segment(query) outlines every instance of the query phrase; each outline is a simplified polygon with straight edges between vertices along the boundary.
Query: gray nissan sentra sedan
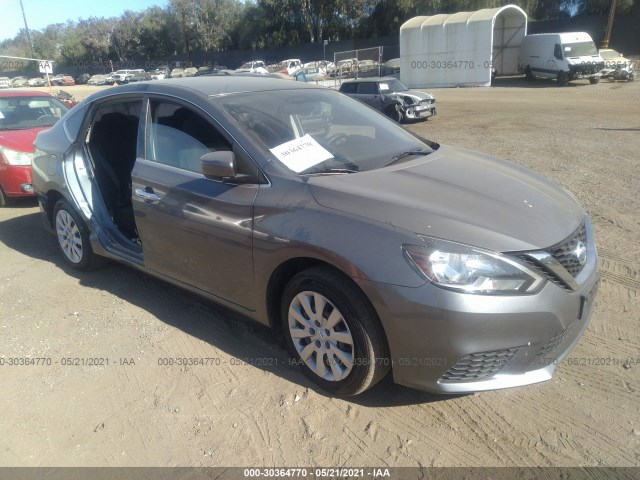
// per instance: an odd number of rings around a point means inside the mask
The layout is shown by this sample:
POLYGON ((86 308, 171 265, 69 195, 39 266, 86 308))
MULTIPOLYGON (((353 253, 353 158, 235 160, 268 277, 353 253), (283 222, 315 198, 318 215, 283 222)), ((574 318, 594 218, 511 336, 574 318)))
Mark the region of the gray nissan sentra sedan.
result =
POLYGON ((37 138, 33 180, 46 226, 55 234, 65 261, 82 271, 95 268, 107 256, 214 300, 282 333, 295 362, 320 386, 338 395, 360 394, 391 372, 396 383, 438 393, 472 392, 525 385, 550 379, 558 363, 570 352, 587 327, 599 278, 595 246, 589 217, 571 194, 540 176, 512 163, 422 139, 356 101, 329 89, 275 79, 225 76, 179 79, 117 87, 90 96, 37 138))

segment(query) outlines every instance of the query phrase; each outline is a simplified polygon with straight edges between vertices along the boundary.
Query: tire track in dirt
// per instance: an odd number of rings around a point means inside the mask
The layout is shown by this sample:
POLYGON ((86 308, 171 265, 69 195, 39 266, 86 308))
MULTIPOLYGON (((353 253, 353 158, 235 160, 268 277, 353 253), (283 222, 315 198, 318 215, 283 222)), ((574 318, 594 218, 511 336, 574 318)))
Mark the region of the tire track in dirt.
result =
POLYGON ((499 459, 507 465, 520 465, 527 462, 520 451, 515 457, 512 446, 515 442, 515 437, 505 425, 496 421, 494 406, 491 402, 492 394, 484 394, 474 395, 460 399, 450 405, 466 428, 463 432, 466 438, 472 437, 476 439, 477 444, 483 446, 483 457, 494 460, 499 459), (506 442, 496 440, 506 438, 506 442), (491 415, 486 414, 491 411, 491 415))
MULTIPOLYGON (((585 437, 590 439, 589 443, 601 445, 597 453, 608 450, 603 446, 610 446, 621 455, 616 456, 615 464, 620 465, 624 464, 631 465, 636 461, 635 456, 631 450, 627 452, 614 446, 619 445, 620 439, 612 436, 599 429, 587 423, 582 422, 567 413, 574 411, 578 408, 574 400, 563 397, 561 402, 548 403, 544 402, 533 403, 525 401, 521 402, 517 401, 521 394, 509 398, 516 408, 527 410, 531 418, 536 418, 538 423, 555 426, 553 427, 570 433, 572 437, 585 437)), ((591 458, 579 442, 575 451, 580 453, 585 461, 589 461, 591 458)))
POLYGON ((380 418, 377 422, 396 435, 405 434, 411 434, 414 441, 420 441, 428 446, 437 448, 445 454, 447 462, 453 461, 460 465, 479 465, 483 463, 483 458, 468 450, 465 440, 457 435, 449 435, 443 438, 442 432, 431 424, 426 423, 431 419, 430 412, 431 404, 395 408, 386 408, 377 413, 380 418), (446 437, 448 444, 443 441, 446 437))

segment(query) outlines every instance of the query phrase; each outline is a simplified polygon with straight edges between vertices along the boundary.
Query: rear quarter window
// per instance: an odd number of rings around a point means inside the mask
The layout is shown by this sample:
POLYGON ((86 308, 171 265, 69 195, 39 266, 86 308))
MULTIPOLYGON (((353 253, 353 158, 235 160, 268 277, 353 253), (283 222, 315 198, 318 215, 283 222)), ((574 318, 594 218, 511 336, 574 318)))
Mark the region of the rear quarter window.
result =
POLYGON ((77 139, 86 111, 88 105, 79 105, 72 110, 64 121, 63 125, 65 133, 70 141, 73 142, 77 139))
POLYGON ((343 83, 340 88, 340 92, 348 94, 355 94, 357 91, 357 84, 355 83, 343 83))

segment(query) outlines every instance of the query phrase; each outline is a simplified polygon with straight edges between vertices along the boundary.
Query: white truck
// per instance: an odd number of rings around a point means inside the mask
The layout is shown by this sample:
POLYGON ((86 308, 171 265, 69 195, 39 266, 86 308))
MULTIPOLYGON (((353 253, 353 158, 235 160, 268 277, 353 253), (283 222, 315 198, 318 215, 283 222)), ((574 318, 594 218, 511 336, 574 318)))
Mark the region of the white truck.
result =
POLYGON ((533 80, 537 77, 552 78, 557 79, 558 85, 563 86, 572 80, 584 78, 588 78, 591 84, 597 84, 600 79, 600 72, 604 67, 604 62, 589 34, 584 32, 570 32, 568 33, 549 33, 528 35, 523 38, 520 49, 518 70, 526 75, 527 80, 533 80))

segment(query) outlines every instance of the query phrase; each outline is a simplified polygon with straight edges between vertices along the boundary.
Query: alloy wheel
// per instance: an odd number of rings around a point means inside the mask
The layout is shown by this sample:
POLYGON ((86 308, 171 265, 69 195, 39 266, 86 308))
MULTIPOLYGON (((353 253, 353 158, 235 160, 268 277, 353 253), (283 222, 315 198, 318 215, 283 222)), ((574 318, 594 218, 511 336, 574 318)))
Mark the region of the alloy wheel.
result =
POLYGON ((56 217, 56 230, 58 241, 62 251, 69 261, 76 264, 81 262, 83 255, 83 244, 80 230, 70 213, 65 210, 58 210, 56 217))
POLYGON ((288 328, 294 346, 300 357, 304 361, 308 368, 321 378, 335 383, 348 377, 354 367, 354 339, 342 314, 326 297, 316 292, 308 291, 299 292, 292 300, 288 312, 288 328))

